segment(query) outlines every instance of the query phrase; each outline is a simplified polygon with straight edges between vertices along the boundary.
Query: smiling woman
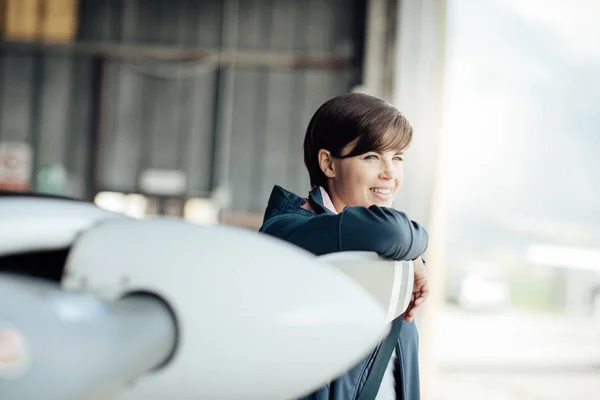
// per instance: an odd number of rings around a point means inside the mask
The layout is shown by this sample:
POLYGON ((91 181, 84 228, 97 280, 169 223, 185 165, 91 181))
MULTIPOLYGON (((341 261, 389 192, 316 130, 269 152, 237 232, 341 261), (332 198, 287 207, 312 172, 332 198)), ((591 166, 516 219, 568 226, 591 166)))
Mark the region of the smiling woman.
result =
POLYGON ((308 198, 303 198, 276 186, 270 197, 261 231, 299 246, 317 255, 322 255, 346 251, 363 251, 374 252, 385 258, 401 261, 415 261, 413 293, 407 311, 393 322, 391 332, 382 344, 338 379, 304 399, 320 399, 336 400, 365 399, 388 400, 395 399, 416 400, 420 399, 418 364, 418 334, 413 320, 416 311, 427 297, 428 287, 421 256, 427 248, 428 234, 424 229, 401 212, 390 207, 403 182, 403 155, 412 139, 412 127, 398 109, 382 99, 364 94, 353 93, 338 96, 326 102, 316 111, 307 128, 304 145, 304 156, 312 187, 308 198))
POLYGON ((383 100, 368 95, 355 93, 338 96, 322 105, 314 115, 308 127, 305 142, 305 163, 308 169, 312 185, 323 187, 331 199, 336 210, 342 210, 348 206, 368 206, 375 205, 390 207, 402 183, 403 173, 402 163, 404 150, 408 147, 412 138, 412 128, 404 116, 394 107, 383 100))

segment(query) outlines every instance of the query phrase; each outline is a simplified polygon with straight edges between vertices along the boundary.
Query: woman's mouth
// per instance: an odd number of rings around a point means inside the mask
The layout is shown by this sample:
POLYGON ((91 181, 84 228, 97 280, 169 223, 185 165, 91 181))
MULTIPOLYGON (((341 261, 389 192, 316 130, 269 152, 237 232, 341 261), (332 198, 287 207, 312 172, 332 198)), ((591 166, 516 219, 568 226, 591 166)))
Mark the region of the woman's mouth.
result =
POLYGON ((383 200, 388 200, 391 195, 393 191, 391 188, 370 188, 370 190, 383 200))

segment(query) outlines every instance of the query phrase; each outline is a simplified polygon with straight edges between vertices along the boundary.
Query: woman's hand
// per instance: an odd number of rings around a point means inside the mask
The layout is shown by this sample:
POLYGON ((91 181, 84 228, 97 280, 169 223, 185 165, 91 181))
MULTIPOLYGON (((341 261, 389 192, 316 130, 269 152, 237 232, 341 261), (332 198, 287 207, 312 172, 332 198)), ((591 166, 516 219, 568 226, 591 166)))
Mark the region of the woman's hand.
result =
POLYGON ((429 295, 429 289, 426 275, 425 266, 422 259, 419 257, 413 261, 414 267, 414 283, 412 297, 407 309, 403 315, 404 320, 409 323, 413 321, 417 311, 429 295))

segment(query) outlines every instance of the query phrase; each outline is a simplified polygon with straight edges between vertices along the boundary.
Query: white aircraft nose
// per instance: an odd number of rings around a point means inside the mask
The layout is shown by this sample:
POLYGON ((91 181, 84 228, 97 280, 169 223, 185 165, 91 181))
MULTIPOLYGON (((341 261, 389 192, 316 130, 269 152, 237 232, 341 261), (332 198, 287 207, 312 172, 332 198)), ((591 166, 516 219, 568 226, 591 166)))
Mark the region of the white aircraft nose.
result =
POLYGON ((123 215, 104 210, 92 204, 81 201, 23 196, 0 197, 0 255, 66 248, 71 244, 78 233, 106 219, 123 219, 128 218, 123 215))
POLYGON ((171 306, 177 318, 179 339, 175 356, 165 368, 144 376, 122 392, 118 399, 199 398, 249 398, 272 399, 294 398, 315 389, 346 371, 369 352, 387 332, 385 313, 374 298, 346 275, 317 261, 316 257, 284 242, 255 232, 229 227, 202 227, 171 219, 117 220, 106 222, 86 233, 76 242, 69 258, 63 287, 76 290, 84 280, 88 290, 112 299, 133 291, 147 291, 157 294, 171 306))

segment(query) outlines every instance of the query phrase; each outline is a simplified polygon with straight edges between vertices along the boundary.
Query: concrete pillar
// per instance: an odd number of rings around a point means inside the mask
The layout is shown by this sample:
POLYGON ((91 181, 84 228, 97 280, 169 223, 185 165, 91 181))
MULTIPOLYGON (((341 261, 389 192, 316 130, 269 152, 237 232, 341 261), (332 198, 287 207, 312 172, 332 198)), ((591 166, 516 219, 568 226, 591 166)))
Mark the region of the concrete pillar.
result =
POLYGON ((417 318, 420 335, 420 362, 422 399, 426 400, 428 396, 428 386, 435 378, 437 366, 431 355, 434 313, 442 304, 444 296, 443 240, 443 196, 439 180, 441 165, 444 71, 445 67, 446 13, 446 0, 399 0, 397 12, 397 31, 395 47, 395 70, 392 102, 406 115, 414 128, 414 138, 405 160, 405 180, 395 205, 415 220, 426 226, 430 234, 429 248, 426 255, 428 275, 431 294, 417 318))

